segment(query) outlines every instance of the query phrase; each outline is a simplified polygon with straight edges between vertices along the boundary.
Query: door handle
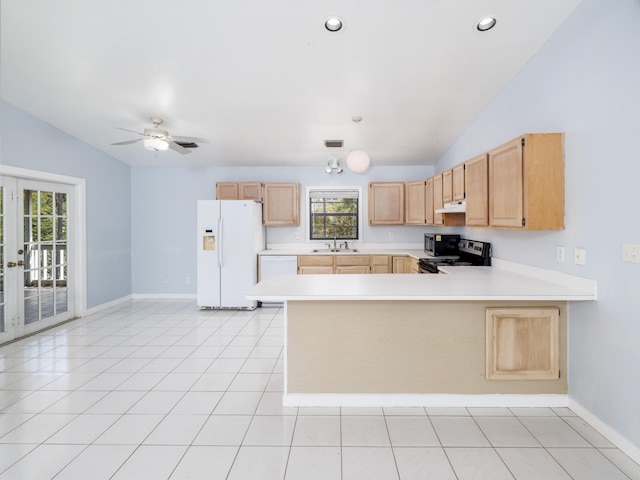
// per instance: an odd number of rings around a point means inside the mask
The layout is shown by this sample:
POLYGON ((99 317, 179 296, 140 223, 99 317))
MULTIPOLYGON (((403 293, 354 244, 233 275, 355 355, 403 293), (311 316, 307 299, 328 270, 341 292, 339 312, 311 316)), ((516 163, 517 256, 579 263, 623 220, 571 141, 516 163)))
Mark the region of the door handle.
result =
POLYGON ((18 266, 24 266, 24 262, 23 260, 19 260, 17 263, 18 266))
POLYGON ((17 266, 18 265, 14 262, 9 261, 7 264, 8 269, 9 268, 12 268, 17 266))

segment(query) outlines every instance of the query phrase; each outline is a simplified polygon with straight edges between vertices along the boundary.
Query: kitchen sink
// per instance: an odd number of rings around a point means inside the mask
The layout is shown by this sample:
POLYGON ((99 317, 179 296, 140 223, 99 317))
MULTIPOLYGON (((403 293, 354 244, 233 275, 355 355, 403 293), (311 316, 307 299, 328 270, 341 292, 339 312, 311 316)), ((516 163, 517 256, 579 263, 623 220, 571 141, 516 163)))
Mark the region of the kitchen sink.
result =
POLYGON ((314 249, 313 248, 312 253, 357 253, 358 251, 357 249, 343 248, 325 248, 323 249, 314 249))

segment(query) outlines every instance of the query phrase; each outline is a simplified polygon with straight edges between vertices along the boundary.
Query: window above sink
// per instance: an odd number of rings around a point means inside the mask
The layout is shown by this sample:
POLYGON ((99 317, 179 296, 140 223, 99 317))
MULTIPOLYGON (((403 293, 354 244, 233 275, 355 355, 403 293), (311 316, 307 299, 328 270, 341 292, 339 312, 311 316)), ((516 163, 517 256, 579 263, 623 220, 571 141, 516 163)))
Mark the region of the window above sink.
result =
MULTIPOLYGON (((339 241, 351 241, 361 239, 361 187, 307 187, 308 225, 307 238, 312 241, 330 241, 335 243, 339 241)), ((347 247, 340 249, 337 244, 327 249, 318 249, 328 252, 355 251, 347 247)))

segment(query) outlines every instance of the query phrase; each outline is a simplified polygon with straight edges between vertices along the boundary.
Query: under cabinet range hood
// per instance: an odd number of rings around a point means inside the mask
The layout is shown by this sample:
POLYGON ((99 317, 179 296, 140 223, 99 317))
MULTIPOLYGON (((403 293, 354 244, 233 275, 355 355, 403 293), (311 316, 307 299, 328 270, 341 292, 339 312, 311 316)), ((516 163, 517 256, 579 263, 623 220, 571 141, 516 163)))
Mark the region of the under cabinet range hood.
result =
POLYGON ((444 213, 466 213, 466 201, 459 201, 457 202, 452 202, 444 204, 443 208, 435 210, 435 213, 441 214, 444 213))

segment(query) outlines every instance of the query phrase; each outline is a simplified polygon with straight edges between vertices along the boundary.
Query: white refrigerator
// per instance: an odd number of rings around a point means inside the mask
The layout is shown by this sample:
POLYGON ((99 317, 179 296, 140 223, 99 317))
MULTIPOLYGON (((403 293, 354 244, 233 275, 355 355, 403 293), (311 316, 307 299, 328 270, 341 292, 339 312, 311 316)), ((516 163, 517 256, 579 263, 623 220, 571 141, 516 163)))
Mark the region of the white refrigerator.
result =
POLYGON ((244 200, 199 200, 197 207, 197 305, 202 308, 255 309, 258 302, 245 299, 244 294, 248 289, 257 283, 257 253, 265 248, 265 240, 264 227, 262 223, 262 205, 254 201, 244 200))

